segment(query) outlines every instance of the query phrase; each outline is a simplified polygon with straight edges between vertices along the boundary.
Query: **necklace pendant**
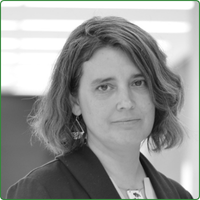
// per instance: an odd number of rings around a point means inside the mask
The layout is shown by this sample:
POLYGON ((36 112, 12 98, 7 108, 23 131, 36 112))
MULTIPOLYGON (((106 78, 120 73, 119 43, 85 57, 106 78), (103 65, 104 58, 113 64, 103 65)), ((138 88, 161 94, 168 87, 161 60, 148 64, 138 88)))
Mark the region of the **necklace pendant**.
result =
POLYGON ((129 199, 144 199, 142 193, 138 190, 127 190, 127 192, 129 199))

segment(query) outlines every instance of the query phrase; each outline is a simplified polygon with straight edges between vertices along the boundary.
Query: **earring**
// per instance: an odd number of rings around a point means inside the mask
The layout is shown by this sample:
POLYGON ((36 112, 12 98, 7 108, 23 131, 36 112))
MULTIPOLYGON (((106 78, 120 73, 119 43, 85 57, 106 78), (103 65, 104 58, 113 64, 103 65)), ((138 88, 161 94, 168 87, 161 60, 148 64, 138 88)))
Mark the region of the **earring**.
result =
MULTIPOLYGON (((84 131, 78 120, 78 116, 77 116, 75 121, 79 127, 80 129, 80 131, 75 131, 71 132, 74 139, 77 140, 81 138, 83 136, 84 132, 84 131)), ((71 130, 72 130, 72 129, 74 125, 73 123, 71 130)))

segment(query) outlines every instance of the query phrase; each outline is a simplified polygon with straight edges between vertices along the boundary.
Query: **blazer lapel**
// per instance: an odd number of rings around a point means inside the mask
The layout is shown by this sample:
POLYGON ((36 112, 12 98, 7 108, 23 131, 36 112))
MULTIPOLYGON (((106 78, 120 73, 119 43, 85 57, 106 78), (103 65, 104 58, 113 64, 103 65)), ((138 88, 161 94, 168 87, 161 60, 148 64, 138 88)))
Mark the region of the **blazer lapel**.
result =
POLYGON ((99 160, 98 159, 94 153, 85 145, 80 149, 70 154, 67 154, 58 158, 67 166, 67 167, 82 186, 86 191, 92 199, 120 199, 120 197, 117 192, 110 179, 99 160))
POLYGON ((167 178, 156 170, 152 165, 145 157, 143 154, 140 154, 140 161, 144 169, 146 174, 150 179, 155 192, 158 199, 179 199, 180 197, 176 190, 173 190, 172 186, 170 186, 170 184, 167 178))

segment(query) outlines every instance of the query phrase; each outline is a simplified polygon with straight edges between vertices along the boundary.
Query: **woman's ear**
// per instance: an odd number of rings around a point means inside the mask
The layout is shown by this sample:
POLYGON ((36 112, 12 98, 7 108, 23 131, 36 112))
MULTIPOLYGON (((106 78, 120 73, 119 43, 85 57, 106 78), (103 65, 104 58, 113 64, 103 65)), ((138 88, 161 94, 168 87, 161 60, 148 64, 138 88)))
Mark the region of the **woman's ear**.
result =
POLYGON ((81 115, 81 111, 80 104, 78 100, 79 99, 72 96, 70 96, 70 99, 72 107, 72 113, 77 116, 81 115))

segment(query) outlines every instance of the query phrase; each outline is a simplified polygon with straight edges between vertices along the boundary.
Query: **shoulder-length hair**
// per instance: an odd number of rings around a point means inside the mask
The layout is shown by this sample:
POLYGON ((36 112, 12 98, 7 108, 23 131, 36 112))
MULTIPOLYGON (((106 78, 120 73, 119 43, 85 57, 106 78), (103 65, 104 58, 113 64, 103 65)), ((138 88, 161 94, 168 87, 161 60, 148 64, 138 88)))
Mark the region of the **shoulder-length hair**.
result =
POLYGON ((183 90, 180 78, 176 74, 172 73, 166 65, 166 57, 150 34, 146 32, 139 27, 122 18, 116 17, 95 17, 86 21, 75 29, 70 35, 65 44, 56 62, 52 76, 50 87, 47 93, 38 100, 35 105, 35 114, 29 118, 30 124, 36 136, 40 138, 53 153, 57 154, 69 152, 80 147, 84 142, 87 133, 87 129, 83 118, 80 116, 80 123, 85 131, 85 135, 80 140, 75 140, 72 136, 71 127, 74 126, 75 118, 72 112, 71 97, 77 97, 80 81, 82 74, 82 69, 83 63, 91 58, 95 51, 103 47, 108 46, 120 49, 125 52, 144 75, 154 104, 156 109, 155 116, 155 120, 153 128, 147 139, 148 149, 154 151, 158 152, 164 149, 174 147, 182 141, 184 133, 181 125, 177 117, 178 112, 181 108, 183 104, 183 90))

